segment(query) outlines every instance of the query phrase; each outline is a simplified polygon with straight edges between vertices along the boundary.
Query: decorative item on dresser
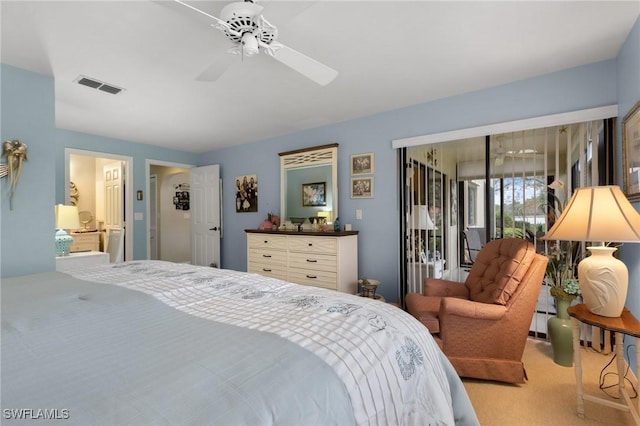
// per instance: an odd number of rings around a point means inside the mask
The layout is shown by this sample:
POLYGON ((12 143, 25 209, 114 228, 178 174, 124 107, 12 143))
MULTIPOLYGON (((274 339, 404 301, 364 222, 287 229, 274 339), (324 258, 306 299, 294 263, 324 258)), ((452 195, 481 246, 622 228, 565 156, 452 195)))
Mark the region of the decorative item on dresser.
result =
POLYGON ((357 280, 357 237, 358 231, 344 232, 306 232, 302 233, 294 231, 268 231, 247 229, 247 271, 284 280, 295 283, 331 289, 352 294, 356 294, 357 280))

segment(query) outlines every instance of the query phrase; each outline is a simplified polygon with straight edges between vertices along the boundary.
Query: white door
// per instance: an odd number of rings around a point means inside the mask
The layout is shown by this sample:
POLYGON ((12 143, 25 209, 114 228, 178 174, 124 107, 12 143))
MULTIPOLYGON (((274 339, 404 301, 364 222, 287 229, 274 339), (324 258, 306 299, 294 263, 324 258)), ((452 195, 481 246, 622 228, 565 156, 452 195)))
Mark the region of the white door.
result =
POLYGON ((123 217, 123 185, 124 177, 122 176, 123 170, 122 161, 116 161, 103 165, 104 197, 105 221, 104 225, 106 229, 115 228, 124 228, 123 217))
POLYGON ((191 221, 192 245, 191 262, 196 265, 216 267, 220 267, 220 243, 221 229, 219 164, 190 169, 191 213, 191 221))
POLYGON ((150 207, 149 216, 149 224, 150 228, 149 232, 150 246, 150 260, 158 260, 158 249, 157 226, 157 213, 158 209, 157 186, 157 175, 150 175, 149 190, 149 203, 150 207))

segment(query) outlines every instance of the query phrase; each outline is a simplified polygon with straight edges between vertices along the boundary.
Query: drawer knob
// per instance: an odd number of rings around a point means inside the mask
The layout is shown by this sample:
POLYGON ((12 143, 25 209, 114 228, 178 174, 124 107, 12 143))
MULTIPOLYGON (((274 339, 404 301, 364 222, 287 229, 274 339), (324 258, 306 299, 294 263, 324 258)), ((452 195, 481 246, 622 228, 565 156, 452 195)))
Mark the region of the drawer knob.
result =
POLYGON ((310 246, 314 245, 312 243, 308 243, 308 246, 312 247, 310 246))
POLYGON ((306 259, 307 262, 312 263, 317 263, 317 260, 313 259, 306 259))
POLYGON ((268 268, 263 268, 263 271, 266 272, 271 272, 272 270, 268 268))
POLYGON ((264 243, 267 244, 268 242, 268 240, 265 240, 264 243))
POLYGON ((316 279, 317 277, 318 276, 312 275, 307 274, 306 277, 312 279, 316 279))
POLYGON ((263 254, 263 257, 267 258, 271 258, 272 256, 271 255, 263 254))

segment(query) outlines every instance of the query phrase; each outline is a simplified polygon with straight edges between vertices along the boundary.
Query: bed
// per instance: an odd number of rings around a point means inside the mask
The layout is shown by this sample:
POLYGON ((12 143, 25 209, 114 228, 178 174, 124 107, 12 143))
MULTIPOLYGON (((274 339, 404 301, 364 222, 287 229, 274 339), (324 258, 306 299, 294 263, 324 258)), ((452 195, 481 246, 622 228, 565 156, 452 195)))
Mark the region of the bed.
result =
POLYGON ((2 322, 1 356, 2 424, 25 424, 49 420, 57 424, 154 425, 256 425, 479 424, 460 379, 424 327, 398 307, 375 300, 286 282, 254 274, 159 261, 132 261, 63 272, 54 272, 4 279, 1 284, 2 322))

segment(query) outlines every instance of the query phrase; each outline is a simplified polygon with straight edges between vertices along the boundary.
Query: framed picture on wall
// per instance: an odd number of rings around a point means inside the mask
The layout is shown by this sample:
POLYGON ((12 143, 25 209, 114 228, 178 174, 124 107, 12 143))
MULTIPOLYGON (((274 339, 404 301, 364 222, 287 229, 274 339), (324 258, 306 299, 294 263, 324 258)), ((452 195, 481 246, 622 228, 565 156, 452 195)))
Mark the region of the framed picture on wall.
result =
POLYGON ((632 109, 627 114, 622 121, 623 163, 623 191, 630 201, 640 201, 640 101, 638 101, 632 109))
POLYGON ((303 207, 326 206, 326 182, 317 182, 315 183, 308 183, 302 184, 302 203, 303 207))
POLYGON ((351 178, 351 198, 373 198, 373 177, 369 177, 365 178, 351 178))
POLYGON ((251 175, 237 176, 235 179, 235 188, 236 212, 258 212, 258 189, 257 174, 249 174, 251 175))
POLYGON ((351 155, 351 175, 365 175, 374 173, 374 153, 367 153, 361 154, 351 155))

